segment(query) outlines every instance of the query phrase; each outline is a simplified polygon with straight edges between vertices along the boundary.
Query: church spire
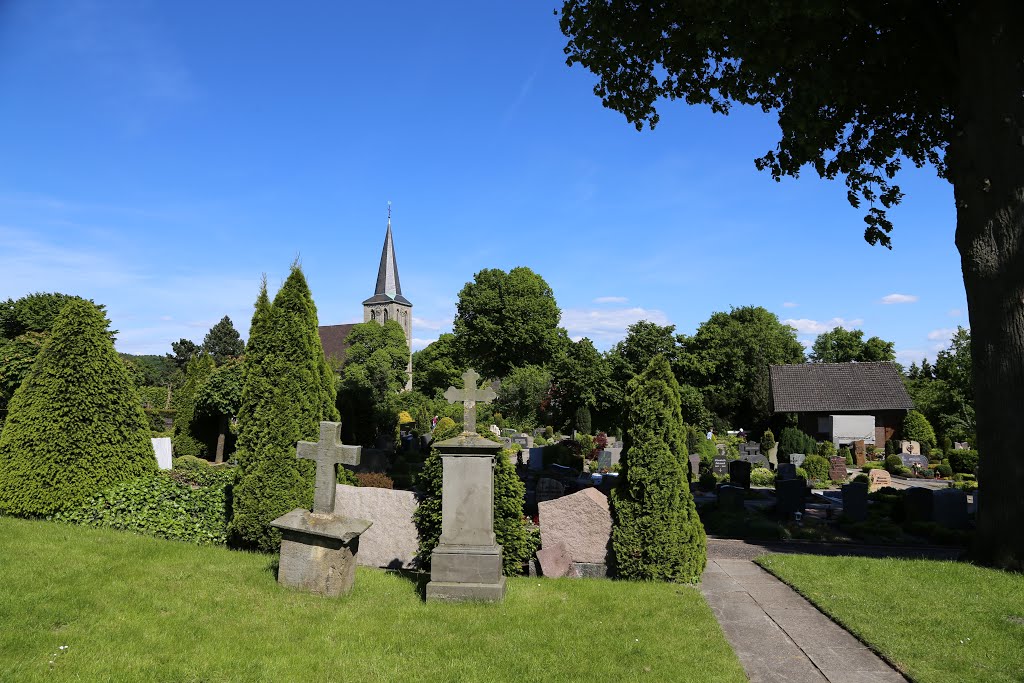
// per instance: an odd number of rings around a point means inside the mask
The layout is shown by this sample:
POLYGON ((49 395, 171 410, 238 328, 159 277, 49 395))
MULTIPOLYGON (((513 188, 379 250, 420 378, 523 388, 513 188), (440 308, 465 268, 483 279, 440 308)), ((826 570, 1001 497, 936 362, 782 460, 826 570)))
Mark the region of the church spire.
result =
POLYGON ((391 206, 388 202, 388 217, 386 233, 375 287, 374 296, 364 302, 363 304, 388 302, 393 301, 408 305, 412 305, 402 294, 396 259, 391 226, 391 206))

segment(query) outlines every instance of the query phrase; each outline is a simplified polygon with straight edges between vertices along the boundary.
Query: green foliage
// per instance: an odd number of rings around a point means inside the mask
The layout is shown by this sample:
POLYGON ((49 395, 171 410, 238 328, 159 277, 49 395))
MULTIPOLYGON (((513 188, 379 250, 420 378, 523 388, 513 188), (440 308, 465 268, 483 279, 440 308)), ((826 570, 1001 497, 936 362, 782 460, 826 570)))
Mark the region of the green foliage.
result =
POLYGON ((143 406, 156 409, 163 409, 167 404, 168 391, 166 386, 143 386, 138 389, 141 395, 143 406))
POLYGON ((189 455, 175 456, 172 461, 172 468, 178 470, 188 470, 192 471, 196 470, 203 471, 210 469, 210 462, 204 459, 189 455))
POLYGON ((819 455, 807 455, 802 465, 802 469, 806 471, 808 478, 824 481, 828 479, 829 471, 829 463, 827 459, 819 455))
POLYGON ((948 455, 949 464, 954 472, 969 474, 973 474, 978 465, 979 459, 978 450, 969 449, 965 450, 951 450, 948 455))
POLYGON ((116 529, 203 545, 224 544, 227 538, 227 501, 233 473, 228 470, 211 468, 205 465, 205 471, 197 475, 197 470, 189 469, 180 471, 154 472, 116 485, 86 501, 79 507, 66 510, 54 518, 59 521, 87 526, 116 529))
POLYGON ((706 537, 687 484, 684 424, 681 415, 678 384, 666 359, 656 355, 645 371, 629 382, 627 401, 627 428, 622 470, 610 500, 613 524, 612 541, 616 571, 620 577, 637 580, 698 581, 706 565, 706 537))
POLYGON ((903 469, 903 463, 901 457, 894 454, 892 455, 887 455, 884 461, 884 468, 891 474, 899 474, 903 469))
POLYGON ((409 353, 403 329, 397 321, 391 320, 383 324, 372 322, 355 325, 346 340, 348 348, 339 386, 337 399, 339 411, 344 416, 342 437, 346 442, 372 446, 379 436, 393 434, 397 424, 397 395, 406 385, 409 353))
POLYGON ((63 308, 73 300, 86 301, 80 297, 59 293, 40 293, 36 292, 25 296, 17 300, 9 299, 0 303, 0 337, 7 339, 14 339, 29 332, 46 333, 50 331, 63 308))
POLYGON ((244 351, 245 346, 228 315, 224 317, 212 327, 205 337, 202 346, 203 352, 211 356, 217 365, 221 365, 229 359, 240 356, 244 351))
POLYGON ((922 453, 926 443, 929 448, 936 444, 936 438, 934 430, 923 414, 916 410, 909 410, 904 419, 902 432, 905 439, 919 442, 922 447, 922 453))
POLYGON ((803 347, 797 339, 795 329, 780 322, 777 316, 762 307, 747 306, 731 309, 728 313, 717 312, 701 325, 692 337, 680 336, 679 367, 678 375, 682 381, 701 390, 706 408, 730 424, 750 428, 767 423, 770 410, 769 381, 769 365, 799 363, 804 361, 803 347))
POLYGON ((717 483, 717 479, 711 470, 706 469, 701 472, 699 479, 699 488, 704 491, 713 491, 717 483))
POLYGON ((885 341, 876 336, 864 341, 862 330, 847 330, 842 327, 837 327, 832 330, 819 335, 814 342, 809 358, 811 362, 841 363, 856 362, 895 361, 894 343, 885 341))
POLYGON ((564 345, 566 337, 558 326, 560 313, 552 290, 542 277, 526 267, 516 267, 507 273, 499 269, 486 269, 479 272, 460 291, 454 323, 454 332, 465 361, 487 379, 507 376, 513 368, 529 365, 546 366, 564 345))
MULTIPOLYGON (((429 568, 432 550, 438 545, 441 532, 443 465, 440 453, 436 448, 432 448, 416 481, 416 485, 421 494, 417 508, 413 515, 413 520, 416 526, 419 540, 416 563, 419 567, 425 569, 429 568)), ((456 436, 461 432, 452 418, 445 417, 438 422, 433 433, 435 444, 456 436)))
POLYGON ((779 447, 779 456, 788 456, 792 454, 817 454, 817 445, 814 439, 795 427, 785 427, 780 434, 779 447))
POLYGON ((768 468, 758 467, 752 469, 750 479, 752 485, 759 486, 772 486, 775 481, 775 473, 768 468))
POLYGON ((461 360, 454 333, 444 333, 436 340, 423 349, 412 353, 413 373, 413 389, 428 397, 433 397, 443 393, 449 386, 460 386, 461 376, 466 371, 466 364, 461 360))
POLYGON ((810 478, 808 471, 803 467, 796 467, 796 476, 805 480, 809 480, 810 478))
POLYGON ((897 445, 894 440, 890 439, 885 442, 885 450, 884 452, 886 456, 894 455, 897 450, 897 445))
POLYGON ((942 477, 947 478, 951 477, 953 474, 952 466, 948 463, 944 462, 938 465, 935 469, 936 473, 942 477))
POLYGON ((516 449, 501 450, 496 457, 494 473, 494 530, 497 543, 502 546, 503 558, 503 573, 508 576, 521 575, 523 565, 540 547, 539 529, 534 528, 523 514, 523 508, 525 501, 525 485, 519 477, 511 460, 515 456, 516 449))
POLYGON ((837 450, 835 444, 830 440, 821 441, 817 446, 817 454, 825 458, 828 458, 836 455, 837 450))
MULTIPOLYGON (((614 388, 611 378, 609 365, 604 356, 597 351, 590 339, 584 338, 576 342, 568 342, 563 352, 558 355, 554 363, 549 406, 554 413, 554 418, 560 424, 590 433, 593 428, 593 422, 599 420, 607 421, 607 410, 614 401, 614 388), (582 427, 580 421, 584 407, 590 414, 590 426, 582 427)), ((605 422, 599 422, 603 427, 605 422)))
POLYGON ((766 430, 761 439, 760 444, 761 452, 767 456, 768 452, 777 445, 772 430, 766 430))
POLYGON ((576 411, 574 423, 576 431, 586 434, 590 434, 591 430, 591 417, 590 410, 585 406, 580 406, 576 411))
MULTIPOLYGON (((135 369, 141 377, 140 386, 154 387, 159 386, 163 387, 166 399, 167 386, 175 382, 177 369, 173 361, 166 356, 156 355, 136 355, 120 353, 121 358, 135 369)), ((162 400, 157 407, 163 407, 166 400, 162 400)))
POLYGON ((232 416, 237 414, 241 403, 243 380, 243 366, 241 361, 237 359, 228 359, 225 363, 212 371, 195 395, 195 410, 197 414, 211 417, 232 416))
POLYGON ((208 425, 196 412, 197 399, 204 386, 214 372, 214 360, 209 356, 201 354, 193 357, 186 363, 184 384, 173 394, 173 407, 175 411, 173 444, 175 454, 204 457, 208 452, 208 444, 205 438, 208 425))
POLYGON ((542 456, 542 461, 545 466, 555 464, 571 468, 578 471, 582 471, 583 467, 583 457, 562 442, 558 442, 543 447, 542 456))
POLYGON ((514 368, 506 377, 502 379, 495 404, 506 420, 524 430, 531 430, 541 424, 542 415, 541 406, 551 386, 551 373, 543 367, 532 365, 514 368))
POLYGON ((202 346, 184 338, 180 338, 178 342, 172 342, 171 346, 173 353, 167 355, 168 360, 174 363, 176 367, 183 370, 187 365, 190 360, 202 354, 202 346))
POLYGON ((300 440, 318 441, 320 421, 338 421, 333 376, 319 341, 316 308, 301 269, 295 264, 271 305, 264 282, 257 300, 243 363, 243 382, 241 403, 238 414, 239 432, 237 443, 238 475, 233 497, 233 517, 230 528, 233 543, 271 553, 279 547, 280 534, 268 525, 273 519, 295 508, 310 508, 312 501, 314 463, 296 458, 296 443, 300 440))
POLYGON ((156 469, 156 463, 149 437, 149 425, 141 405, 140 397, 114 348, 103 311, 91 302, 71 297, 53 323, 50 339, 41 350, 27 376, 10 401, 8 418, 0 435, 0 513, 25 516, 46 515, 73 508, 112 485, 156 469))
POLYGON ((854 466, 854 461, 853 454, 847 446, 843 446, 838 450, 838 455, 844 457, 845 461, 848 466, 854 466))

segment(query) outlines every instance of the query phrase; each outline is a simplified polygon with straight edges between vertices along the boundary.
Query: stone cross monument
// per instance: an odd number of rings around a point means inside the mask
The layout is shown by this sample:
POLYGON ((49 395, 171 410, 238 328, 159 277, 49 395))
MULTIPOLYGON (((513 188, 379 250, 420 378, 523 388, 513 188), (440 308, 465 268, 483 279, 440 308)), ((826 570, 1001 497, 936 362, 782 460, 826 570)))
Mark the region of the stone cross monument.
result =
POLYGON ((438 545, 431 555, 431 579, 426 588, 427 601, 501 601, 505 592, 505 578, 502 574, 502 547, 497 544, 493 528, 494 508, 494 458, 502 446, 475 434, 475 406, 477 402, 488 403, 495 397, 493 390, 477 388, 478 374, 469 369, 463 376, 466 386, 461 390, 451 387, 444 393, 449 402, 464 402, 464 431, 458 436, 433 445, 439 449, 443 465, 442 504, 442 531, 438 545))
POLYGON ((316 593, 331 596, 347 593, 354 583, 359 536, 372 524, 364 520, 349 518, 334 513, 336 486, 335 464, 359 464, 361 447, 342 445, 340 438, 340 423, 320 422, 320 440, 316 443, 300 441, 297 446, 297 458, 313 460, 316 464, 316 474, 313 511, 298 508, 274 520, 270 525, 283 531, 278 576, 280 584, 316 593))

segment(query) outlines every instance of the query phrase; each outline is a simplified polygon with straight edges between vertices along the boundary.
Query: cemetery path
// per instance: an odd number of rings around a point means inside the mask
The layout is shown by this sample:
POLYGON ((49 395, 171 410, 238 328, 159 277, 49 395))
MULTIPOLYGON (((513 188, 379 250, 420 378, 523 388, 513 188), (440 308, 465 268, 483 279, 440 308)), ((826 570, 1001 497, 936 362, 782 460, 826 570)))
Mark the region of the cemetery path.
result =
POLYGON ((752 683, 890 683, 906 683, 906 679, 844 629, 832 621, 788 586, 749 560, 741 559, 710 559, 702 581, 701 589, 752 683))

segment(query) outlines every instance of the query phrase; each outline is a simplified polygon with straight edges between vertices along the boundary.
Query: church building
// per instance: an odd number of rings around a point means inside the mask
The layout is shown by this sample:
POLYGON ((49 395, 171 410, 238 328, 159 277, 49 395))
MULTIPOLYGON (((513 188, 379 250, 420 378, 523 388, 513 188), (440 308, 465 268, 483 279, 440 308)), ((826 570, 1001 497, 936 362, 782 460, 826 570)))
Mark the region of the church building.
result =
MULTIPOLYGON (((393 320, 399 323, 403 330, 410 353, 407 369, 406 391, 412 389, 412 366, 411 355, 412 333, 412 303, 403 296, 398 271, 393 239, 389 209, 388 223, 377 276, 374 294, 363 302, 364 322, 377 322, 383 325, 386 321, 393 320)), ((350 324, 319 326, 319 336, 326 356, 340 365, 344 360, 347 348, 345 342, 354 325, 350 324)))

